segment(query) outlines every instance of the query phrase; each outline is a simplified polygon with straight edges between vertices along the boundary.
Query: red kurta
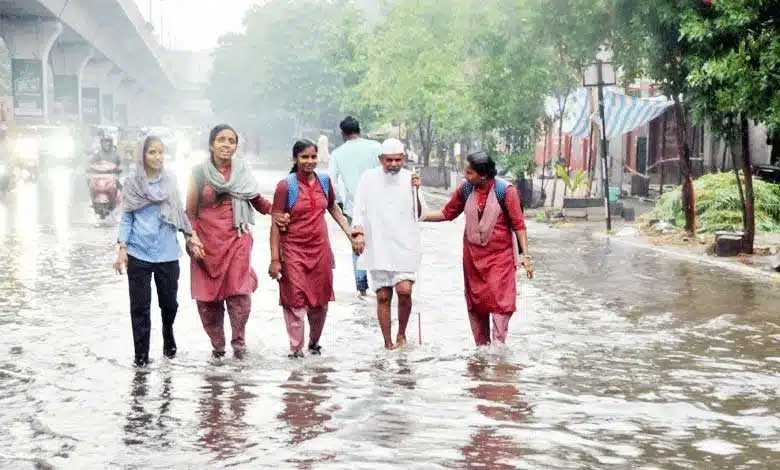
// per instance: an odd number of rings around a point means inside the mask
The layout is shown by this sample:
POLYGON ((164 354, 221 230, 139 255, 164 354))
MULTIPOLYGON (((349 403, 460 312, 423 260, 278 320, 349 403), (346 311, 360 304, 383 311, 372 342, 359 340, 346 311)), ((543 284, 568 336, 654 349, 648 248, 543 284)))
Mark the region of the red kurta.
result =
MULTIPOLYGON (((503 210, 499 216, 489 241, 485 246, 470 243, 464 233, 463 248, 463 267, 466 299, 469 312, 481 314, 503 314, 516 312, 516 273, 512 239, 514 235, 510 230, 503 210)), ((508 186, 505 197, 505 205, 514 230, 521 230, 525 228, 524 217, 519 196, 514 186, 508 186)), ((458 217, 464 210, 466 201, 461 199, 461 187, 458 187, 442 212, 447 221, 458 217)), ((480 215, 486 204, 488 192, 494 190, 492 186, 481 191, 475 187, 474 194, 478 199, 480 215)))
MULTIPOLYGON (((282 277, 280 281, 280 305, 289 308, 313 308, 325 306, 331 301, 335 300, 333 290, 333 262, 326 221, 324 216, 326 211, 335 203, 335 195, 331 181, 327 199, 317 178, 305 182, 299 174, 299 191, 297 201, 292 209, 290 223, 286 231, 280 234, 282 277)), ((285 212, 287 200, 287 182, 283 180, 278 183, 273 202, 273 212, 285 212)))
MULTIPOLYGON (((231 197, 218 197, 214 188, 207 181, 202 190, 200 207, 197 218, 191 219, 193 228, 202 242, 206 253, 205 260, 191 260, 191 291, 193 299, 210 302, 224 300, 231 296, 252 294, 256 289, 258 284, 257 276, 250 264, 250 258, 253 242, 251 232, 239 237, 237 229, 233 227, 233 214, 231 197)), ((267 215, 271 208, 270 202, 259 195, 251 201, 256 210, 267 215)), ((230 178, 231 166, 219 169, 226 180, 230 178)))

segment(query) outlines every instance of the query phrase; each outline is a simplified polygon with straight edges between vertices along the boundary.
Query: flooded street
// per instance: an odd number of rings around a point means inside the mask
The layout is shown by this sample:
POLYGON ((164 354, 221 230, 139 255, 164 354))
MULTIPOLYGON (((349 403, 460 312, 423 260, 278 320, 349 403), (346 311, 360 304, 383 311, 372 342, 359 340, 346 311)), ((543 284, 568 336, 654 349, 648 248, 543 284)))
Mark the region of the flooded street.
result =
MULTIPOLYGON (((255 230, 253 265, 260 279, 247 329, 248 356, 243 360, 212 361, 210 344, 189 295, 189 259, 183 257, 176 334, 179 351, 175 360, 163 359, 159 312, 153 299, 152 364, 146 370, 132 367, 133 352, 126 277, 113 274, 117 222, 98 223, 89 206, 83 175, 53 170, 37 184, 23 184, 0 201, 0 468, 161 469, 200 468, 284 468, 381 469, 385 468, 672 469, 763 469, 780 467, 780 290, 777 285, 600 239, 577 230, 559 231, 529 221, 529 236, 538 274, 534 281, 520 281, 518 307, 505 350, 476 350, 466 316, 460 256, 463 221, 424 226, 425 256, 414 295, 414 312, 420 312, 422 346, 418 345, 418 317, 412 316, 408 334, 414 344, 404 351, 384 351, 372 299, 366 303, 355 298, 348 243, 331 222, 331 235, 337 259, 335 293, 322 339, 323 355, 293 362, 287 358, 287 338, 276 284, 267 278, 269 217, 260 217, 255 230)), ((267 198, 283 172, 257 172, 267 198)), ((179 170, 181 184, 188 172, 179 170)))

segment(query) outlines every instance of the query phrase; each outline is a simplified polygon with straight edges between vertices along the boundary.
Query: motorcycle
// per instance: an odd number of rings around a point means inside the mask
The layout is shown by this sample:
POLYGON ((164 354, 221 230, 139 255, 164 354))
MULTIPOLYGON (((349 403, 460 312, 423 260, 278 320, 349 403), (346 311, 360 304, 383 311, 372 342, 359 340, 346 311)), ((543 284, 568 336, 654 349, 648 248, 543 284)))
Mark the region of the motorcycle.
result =
POLYGON ((119 188, 118 174, 120 170, 115 163, 107 161, 99 161, 89 165, 88 180, 93 210, 102 220, 109 216, 116 208, 119 203, 121 195, 119 188))

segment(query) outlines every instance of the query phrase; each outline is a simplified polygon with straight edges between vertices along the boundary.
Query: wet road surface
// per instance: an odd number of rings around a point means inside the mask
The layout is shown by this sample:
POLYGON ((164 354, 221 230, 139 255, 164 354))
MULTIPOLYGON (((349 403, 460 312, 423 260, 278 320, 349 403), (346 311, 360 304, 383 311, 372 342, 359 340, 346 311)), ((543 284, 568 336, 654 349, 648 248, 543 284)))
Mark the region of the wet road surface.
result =
MULTIPOLYGON (((337 259, 335 295, 323 336, 323 357, 287 360, 287 340, 275 284, 267 279, 269 220, 263 216, 255 228, 254 266, 260 279, 247 332, 249 355, 243 360, 210 360, 210 346, 189 295, 188 259, 183 257, 176 331, 179 353, 173 361, 162 358, 159 311, 153 309, 152 360, 149 369, 134 370, 126 278, 112 274, 117 228, 114 222, 98 224, 88 205, 83 176, 53 171, 38 184, 23 184, 0 201, 0 468, 160 469, 187 468, 381 468, 700 469, 777 468, 780 464, 780 290, 774 285, 571 231, 563 232, 530 223, 531 245, 538 271, 537 280, 519 283, 519 313, 514 316, 506 349, 475 349, 465 314, 460 263, 462 221, 424 227, 426 254, 415 293, 415 312, 421 313, 423 343, 398 352, 384 352, 372 302, 354 298, 348 244, 332 225, 331 234, 337 259)), ((267 197, 283 173, 259 172, 267 197)), ((416 343, 419 323, 414 315, 407 336, 416 343)))

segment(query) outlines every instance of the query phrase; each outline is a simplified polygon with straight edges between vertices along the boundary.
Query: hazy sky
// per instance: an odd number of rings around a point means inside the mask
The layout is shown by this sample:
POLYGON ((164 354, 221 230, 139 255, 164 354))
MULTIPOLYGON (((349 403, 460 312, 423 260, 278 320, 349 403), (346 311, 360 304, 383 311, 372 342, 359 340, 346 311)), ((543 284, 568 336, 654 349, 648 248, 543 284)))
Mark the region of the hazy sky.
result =
POLYGON ((161 17, 162 12, 162 28, 164 32, 164 44, 179 49, 191 49, 195 50, 212 48, 216 46, 218 37, 227 32, 242 30, 242 22, 244 14, 251 5, 264 3, 262 0, 150 0, 134 0, 144 16, 148 21, 150 2, 152 6, 152 22, 155 28, 155 35, 159 38, 161 17))

